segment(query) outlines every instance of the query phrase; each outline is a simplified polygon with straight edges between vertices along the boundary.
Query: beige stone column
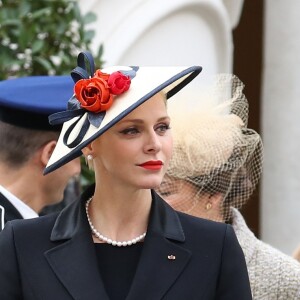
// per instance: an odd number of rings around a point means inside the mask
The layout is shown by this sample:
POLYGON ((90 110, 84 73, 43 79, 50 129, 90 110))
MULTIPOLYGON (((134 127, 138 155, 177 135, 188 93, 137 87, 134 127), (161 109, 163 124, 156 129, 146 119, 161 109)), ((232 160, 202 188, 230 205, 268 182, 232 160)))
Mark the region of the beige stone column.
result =
POLYGON ((263 100, 262 131, 265 148, 265 163, 262 184, 261 211, 261 225, 262 239, 290 255, 293 250, 300 242, 300 20, 300 0, 265 0, 265 30, 263 91, 262 100, 263 100))

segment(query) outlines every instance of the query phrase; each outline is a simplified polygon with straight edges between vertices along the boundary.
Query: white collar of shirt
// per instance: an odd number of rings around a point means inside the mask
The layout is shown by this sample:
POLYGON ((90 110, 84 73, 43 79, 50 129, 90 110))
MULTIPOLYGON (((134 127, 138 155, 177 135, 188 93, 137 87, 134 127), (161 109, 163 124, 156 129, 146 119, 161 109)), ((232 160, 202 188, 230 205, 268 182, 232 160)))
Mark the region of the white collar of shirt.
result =
POLYGON ((24 219, 27 219, 34 218, 38 217, 38 214, 31 208, 22 201, 15 196, 2 186, 0 184, 0 191, 16 209, 17 209, 24 219))

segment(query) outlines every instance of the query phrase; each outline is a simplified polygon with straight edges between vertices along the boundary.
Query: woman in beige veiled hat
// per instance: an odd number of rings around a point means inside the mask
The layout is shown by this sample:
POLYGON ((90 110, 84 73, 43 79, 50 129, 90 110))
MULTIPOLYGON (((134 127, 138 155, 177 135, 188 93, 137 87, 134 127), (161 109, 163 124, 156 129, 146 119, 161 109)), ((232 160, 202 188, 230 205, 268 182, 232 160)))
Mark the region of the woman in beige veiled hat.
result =
POLYGON ((190 94, 194 104, 191 109, 184 107, 169 105, 169 111, 172 121, 171 125, 173 130, 174 143, 173 156, 161 186, 157 192, 175 209, 191 215, 216 221, 231 223, 245 254, 252 289, 253 299, 286 299, 300 299, 300 264, 288 256, 257 239, 247 226, 239 210, 250 198, 258 182, 262 172, 263 151, 261 138, 254 130, 247 128, 248 114, 248 104, 243 92, 243 83, 235 76, 227 74, 222 74, 216 77, 216 81, 203 92, 190 94))

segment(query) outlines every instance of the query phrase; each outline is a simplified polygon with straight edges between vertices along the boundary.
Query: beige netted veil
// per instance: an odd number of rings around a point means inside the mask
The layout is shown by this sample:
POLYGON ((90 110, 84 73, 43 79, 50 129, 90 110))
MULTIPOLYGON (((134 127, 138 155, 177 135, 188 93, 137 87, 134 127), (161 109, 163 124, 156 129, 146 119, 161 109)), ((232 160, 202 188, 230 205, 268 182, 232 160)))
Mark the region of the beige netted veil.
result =
POLYGON ((180 193, 180 200, 170 204, 175 208, 184 212, 196 215, 198 206, 202 205, 207 210, 211 209, 209 204, 212 195, 221 195, 219 207, 220 216, 212 214, 207 217, 219 221, 228 221, 230 217, 230 206, 239 208, 248 200, 255 189, 261 175, 263 154, 262 142, 259 134, 251 129, 247 128, 248 114, 248 103, 243 91, 244 85, 236 76, 227 74, 219 74, 207 88, 189 95, 190 99, 183 101, 175 101, 169 104, 169 112, 171 119, 171 126, 174 139, 174 146, 172 158, 165 177, 161 186, 158 190, 162 197, 167 199, 173 193, 180 193), (187 106, 179 106, 178 103, 185 103, 187 106))

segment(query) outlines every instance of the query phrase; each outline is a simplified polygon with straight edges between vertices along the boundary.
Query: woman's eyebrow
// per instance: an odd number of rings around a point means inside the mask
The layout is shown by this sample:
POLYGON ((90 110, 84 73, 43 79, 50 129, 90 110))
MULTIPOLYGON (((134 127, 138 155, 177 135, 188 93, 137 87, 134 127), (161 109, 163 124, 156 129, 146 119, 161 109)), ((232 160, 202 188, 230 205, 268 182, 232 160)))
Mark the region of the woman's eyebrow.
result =
POLYGON ((120 125, 122 123, 144 123, 144 120, 142 119, 125 119, 127 120, 123 120, 119 121, 120 125))
MULTIPOLYGON (((145 120, 143 119, 128 119, 124 120, 120 120, 119 123, 119 124, 124 123, 134 123, 141 124, 145 122, 145 120)), ((168 116, 162 116, 164 117, 161 117, 156 121, 159 122, 167 120, 170 120, 170 117, 168 116)))

